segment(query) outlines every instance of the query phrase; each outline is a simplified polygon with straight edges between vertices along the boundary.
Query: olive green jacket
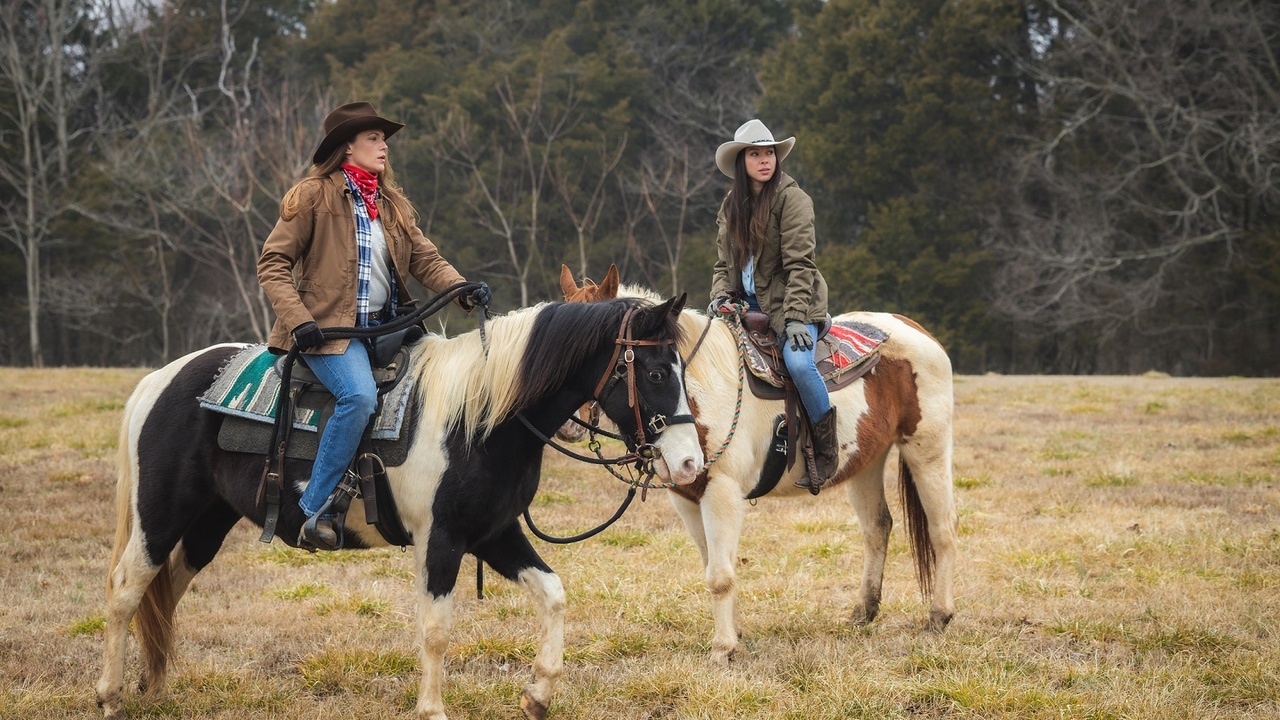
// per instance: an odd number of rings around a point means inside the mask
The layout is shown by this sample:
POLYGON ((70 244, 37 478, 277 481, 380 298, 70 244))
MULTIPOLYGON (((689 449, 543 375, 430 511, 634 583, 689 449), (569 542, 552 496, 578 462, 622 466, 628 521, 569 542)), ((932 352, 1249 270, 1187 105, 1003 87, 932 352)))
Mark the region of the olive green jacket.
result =
MULTIPOLYGON (((264 243, 257 267, 259 281, 277 316, 268 341, 273 350, 286 351, 293 347, 292 329, 312 320, 320 327, 350 327, 356 324, 358 258, 354 202, 341 169, 318 181, 302 181, 299 212, 289 220, 280 218, 264 243)), ((397 227, 383 226, 395 274, 400 305, 409 301, 406 272, 436 293, 465 280, 409 218, 397 227)), ((327 341, 316 353, 335 354, 344 352, 349 341, 345 338, 327 341)), ((384 200, 378 199, 379 216, 386 218, 384 200)))
MULTIPOLYGON (((795 319, 807 323, 821 323, 826 319, 828 311, 828 289, 825 281, 815 262, 816 243, 812 200, 789 175, 782 173, 770 213, 765 240, 755 258, 754 276, 757 299, 775 332, 782 333, 787 319, 795 319)), ((726 220, 727 195, 718 214, 717 255, 710 298, 744 294, 740 269, 734 261, 726 220)))

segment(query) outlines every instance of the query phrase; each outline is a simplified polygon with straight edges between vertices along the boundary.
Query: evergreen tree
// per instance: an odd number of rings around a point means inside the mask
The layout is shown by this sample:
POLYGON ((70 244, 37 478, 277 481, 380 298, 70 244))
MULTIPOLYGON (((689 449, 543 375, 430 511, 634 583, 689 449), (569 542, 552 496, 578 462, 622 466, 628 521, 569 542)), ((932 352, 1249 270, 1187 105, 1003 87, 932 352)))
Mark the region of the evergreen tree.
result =
POLYGON ((829 279, 833 308, 889 310, 910 315, 939 336, 961 370, 984 370, 995 351, 987 294, 992 268, 984 243, 986 206, 995 201, 995 175, 1007 130, 1021 126, 1026 90, 1008 50, 1024 30, 1021 3, 999 0, 951 3, 940 0, 830 0, 799 19, 796 30, 763 65, 765 92, 761 110, 770 124, 798 137, 795 176, 814 197, 819 216, 820 264, 829 279))

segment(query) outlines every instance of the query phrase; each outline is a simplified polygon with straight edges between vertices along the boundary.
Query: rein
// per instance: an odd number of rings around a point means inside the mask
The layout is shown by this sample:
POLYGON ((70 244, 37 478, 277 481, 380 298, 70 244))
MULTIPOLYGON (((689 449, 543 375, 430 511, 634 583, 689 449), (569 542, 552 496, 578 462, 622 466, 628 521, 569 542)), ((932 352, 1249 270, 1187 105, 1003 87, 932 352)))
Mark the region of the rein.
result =
MULTIPOLYGON (((699 469, 699 474, 706 473, 710 468, 723 454, 727 449, 735 435, 740 418, 746 378, 747 353, 741 332, 734 332, 739 357, 737 393, 732 422, 726 438, 715 453, 709 458, 705 460, 703 466, 699 469)), ((739 331, 746 309, 745 305, 734 305, 735 312, 724 316, 724 321, 728 324, 737 324, 739 331)), ((701 346, 709 331, 714 318, 709 318, 708 323, 694 347, 686 364, 691 363, 701 346)))
MULTIPOLYGON (((606 458, 599 452, 600 444, 593 439, 596 432, 625 441, 622 436, 606 432, 596 426, 576 421, 591 430, 593 437, 590 446, 597 456, 593 458, 571 451, 537 429, 523 414, 518 412, 516 416, 529 431, 544 444, 573 459, 591 464, 604 466, 612 475, 630 486, 627 496, 613 516, 595 528, 575 536, 561 538, 548 535, 536 527, 527 507, 523 514, 527 526, 539 539, 556 544, 567 544, 591 538, 619 520, 634 498, 637 487, 642 488, 642 503, 647 497, 647 490, 651 487, 669 488, 675 486, 671 483, 656 485, 651 482, 656 473, 653 466, 659 452, 655 445, 647 442, 635 377, 635 347, 673 345, 676 339, 660 340, 637 340, 632 337, 632 322, 637 306, 627 308, 621 322, 613 353, 595 389, 593 399, 597 404, 615 382, 625 378, 627 383, 628 405, 633 409, 636 425, 635 450, 614 458, 606 458), (641 479, 624 477, 614 467, 635 464, 641 474, 641 479)), ((647 423, 655 438, 671 425, 694 423, 692 414, 675 415, 669 418, 656 413, 647 423)))

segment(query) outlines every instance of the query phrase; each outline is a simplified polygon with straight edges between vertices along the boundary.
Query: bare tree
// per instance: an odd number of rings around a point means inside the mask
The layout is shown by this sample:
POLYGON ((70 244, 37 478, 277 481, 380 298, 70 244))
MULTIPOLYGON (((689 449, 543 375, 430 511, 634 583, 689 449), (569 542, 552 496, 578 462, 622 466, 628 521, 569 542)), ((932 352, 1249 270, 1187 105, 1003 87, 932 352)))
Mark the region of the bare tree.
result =
POLYGON ((562 201, 563 206, 575 230, 578 255, 578 277, 588 277, 588 260, 594 232, 601 218, 606 199, 605 186, 621 159, 627 144, 627 137, 623 136, 614 148, 610 150, 608 138, 601 138, 598 146, 599 162, 590 166, 586 162, 575 169, 566 169, 567 163, 561 157, 552 164, 551 179, 562 201), (594 181, 582 207, 578 207, 583 192, 584 176, 593 171, 594 181))
POLYGON ((134 116, 125 109, 111 117, 111 132, 99 146, 101 174, 114 182, 118 202, 79 210, 127 240, 137 260, 122 277, 122 291, 155 313, 160 325, 160 359, 223 338, 266 340, 273 311, 256 283, 256 260, 261 243, 275 221, 277 204, 287 188, 304 175, 321 109, 329 102, 324 92, 290 82, 263 79, 257 71, 258 57, 254 38, 245 50, 238 49, 234 28, 239 13, 224 0, 219 6, 219 34, 206 45, 174 51, 171 37, 181 20, 154 7, 149 22, 126 27, 127 18, 119 23, 141 62, 138 72, 148 81, 146 113, 134 116), (213 63, 216 78, 203 85, 187 72, 196 62, 213 63), (214 308, 224 315, 210 322, 191 317, 214 308))
POLYGON ((1010 165, 1012 203, 1001 211, 995 245, 1004 262, 995 302, 1003 313, 1052 333, 1088 326, 1106 338, 1125 328, 1147 333, 1197 333, 1206 357, 1213 353, 1213 337, 1242 310, 1229 287, 1242 255, 1242 240, 1280 204, 1280 78, 1275 39, 1280 33, 1280 6, 1243 0, 1168 4, 1151 0, 1137 3, 1049 0, 1045 7, 1057 17, 1058 33, 1028 68, 1042 88, 1042 110, 1056 128, 1010 165))
POLYGON ((572 83, 567 86, 565 97, 556 99, 558 104, 552 107, 546 94, 545 74, 539 71, 524 95, 518 92, 507 75, 494 85, 494 92, 510 135, 495 133, 485 139, 477 138, 476 128, 461 108, 455 108, 441 121, 437 133, 443 140, 435 145, 437 156, 463 171, 472 189, 467 200, 476 223, 503 241, 512 275, 518 282, 522 307, 530 303, 530 272, 540 261, 546 231, 542 203, 550 181, 555 146, 571 128, 577 101, 572 83))
POLYGON ((627 222, 629 252, 650 285, 658 286, 664 277, 676 295, 681 291, 679 272, 684 255, 694 212, 705 216, 717 206, 715 181, 720 177, 713 163, 713 149, 756 112, 754 103, 761 89, 752 68, 739 61, 740 39, 734 28, 706 26, 691 29, 687 35, 638 36, 631 39, 631 46, 653 74, 662 92, 656 93, 644 117, 645 135, 650 143, 636 168, 627 174, 620 189, 627 222), (652 242, 636 240, 635 232, 656 234, 662 245, 655 253, 652 242))
POLYGON ((41 304, 41 254, 45 246, 54 241, 52 223, 64 212, 73 141, 92 131, 92 118, 81 111, 94 58, 83 27, 87 3, 82 0, 11 0, 0 5, 0 93, 9 96, 0 111, 0 179, 10 191, 0 210, 0 234, 16 246, 25 262, 29 347, 32 364, 39 367, 45 364, 40 332, 41 304))

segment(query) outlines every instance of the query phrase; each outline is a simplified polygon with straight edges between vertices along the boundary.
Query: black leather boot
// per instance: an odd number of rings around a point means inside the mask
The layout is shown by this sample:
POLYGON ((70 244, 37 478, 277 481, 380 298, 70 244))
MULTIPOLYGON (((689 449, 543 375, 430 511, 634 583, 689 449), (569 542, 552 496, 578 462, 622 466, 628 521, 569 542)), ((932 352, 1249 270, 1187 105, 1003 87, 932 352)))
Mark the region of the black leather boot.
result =
POLYGON ((812 495, 818 495, 821 489, 834 475, 838 468, 837 462, 839 445, 836 430, 836 407, 831 407, 813 426, 811 452, 806 452, 807 465, 805 474, 795 484, 799 487, 807 488, 812 495))
POLYGON ((833 405, 815 424, 814 433, 814 451, 817 468, 817 474, 822 484, 829 482, 838 469, 838 459, 839 445, 836 424, 836 409, 833 405))

